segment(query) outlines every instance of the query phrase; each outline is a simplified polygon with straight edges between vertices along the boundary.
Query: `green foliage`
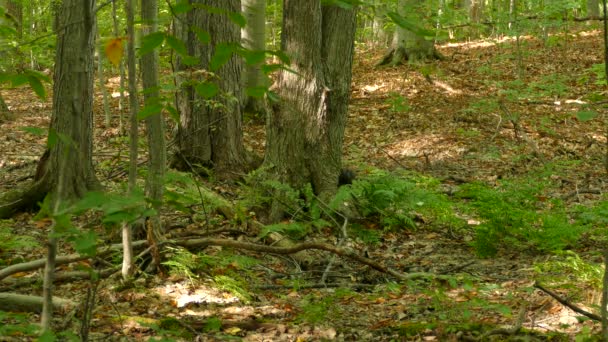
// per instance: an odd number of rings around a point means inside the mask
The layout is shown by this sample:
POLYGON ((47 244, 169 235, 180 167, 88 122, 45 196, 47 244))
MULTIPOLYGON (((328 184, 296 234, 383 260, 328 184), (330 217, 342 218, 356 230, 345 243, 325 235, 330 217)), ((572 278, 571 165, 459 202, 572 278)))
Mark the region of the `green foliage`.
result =
POLYGON ((389 94, 389 98, 387 102, 390 106, 390 111, 394 113, 405 113, 409 111, 410 109, 409 102, 408 104, 408 99, 400 94, 395 92, 393 92, 389 94))
POLYGON ((581 290, 590 286, 597 290, 601 290, 602 286, 603 269, 602 266, 595 263, 591 263, 584 260, 575 251, 558 252, 556 256, 547 261, 535 264, 534 269, 541 279, 546 279, 554 283, 561 283, 561 286, 573 289, 579 288, 581 290))
POLYGON ((231 277, 223 275, 218 275, 214 277, 214 281, 217 287, 222 290, 229 292, 233 295, 237 297, 241 301, 245 303, 251 302, 251 296, 247 290, 247 283, 234 277, 231 277))
POLYGON ((381 241, 382 234, 379 230, 368 229, 361 225, 357 224, 352 224, 350 227, 351 230, 349 234, 351 237, 362 242, 367 245, 379 245, 381 241))
POLYGON ((36 319, 29 314, 19 313, 13 313, 0 311, 0 336, 4 336, 8 337, 13 336, 17 339, 23 339, 23 337, 36 337, 39 333, 40 325, 31 323, 36 319))
POLYGON ((222 324, 221 320, 217 317, 213 316, 206 320, 205 324, 204 331, 209 332, 215 332, 220 331, 222 324))
POLYGON ((13 224, 13 220, 0 220, 0 255, 13 251, 26 251, 34 248, 39 246, 38 242, 32 237, 28 236, 22 236, 14 234, 10 226, 13 224))
POLYGON ((444 224, 457 224, 458 220, 452 212, 452 205, 445 195, 440 194, 438 188, 439 182, 433 178, 414 175, 393 175, 381 170, 372 170, 369 174, 358 178, 351 186, 342 186, 335 199, 331 202, 330 207, 336 208, 351 195, 360 214, 369 218, 377 219, 384 228, 389 230, 394 229, 417 228, 416 220, 439 225, 444 224))
POLYGON ((511 250, 516 249, 524 250, 531 247, 546 251, 558 251, 575 243, 585 229, 580 225, 573 224, 566 209, 559 200, 546 200, 543 191, 547 184, 543 179, 541 174, 537 179, 526 179, 518 181, 503 181, 495 189, 479 183, 473 183, 462 186, 456 197, 469 201, 466 206, 472 209, 482 221, 477 227, 477 236, 473 244, 478 254, 482 256, 493 256, 498 250, 498 246, 508 246, 511 250))
POLYGON ((313 295, 307 295, 300 304, 301 311, 298 315, 297 320, 311 324, 317 324, 326 320, 332 308, 334 303, 334 298, 329 296, 318 298, 313 295))
POLYGON ((183 248, 174 248, 168 247, 167 250, 171 252, 166 261, 161 264, 167 266, 170 272, 175 275, 187 277, 191 282, 199 276, 195 273, 199 264, 197 255, 191 253, 187 250, 183 248))

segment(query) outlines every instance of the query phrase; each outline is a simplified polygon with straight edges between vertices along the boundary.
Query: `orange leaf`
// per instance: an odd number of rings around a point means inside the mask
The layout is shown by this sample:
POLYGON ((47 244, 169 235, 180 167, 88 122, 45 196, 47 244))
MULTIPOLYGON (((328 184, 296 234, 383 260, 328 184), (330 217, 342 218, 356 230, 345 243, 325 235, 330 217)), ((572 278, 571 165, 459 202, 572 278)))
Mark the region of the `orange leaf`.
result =
POLYGON ((123 53, 122 38, 117 38, 110 40, 107 44, 105 49, 105 53, 108 59, 114 66, 118 66, 122 57, 123 53))

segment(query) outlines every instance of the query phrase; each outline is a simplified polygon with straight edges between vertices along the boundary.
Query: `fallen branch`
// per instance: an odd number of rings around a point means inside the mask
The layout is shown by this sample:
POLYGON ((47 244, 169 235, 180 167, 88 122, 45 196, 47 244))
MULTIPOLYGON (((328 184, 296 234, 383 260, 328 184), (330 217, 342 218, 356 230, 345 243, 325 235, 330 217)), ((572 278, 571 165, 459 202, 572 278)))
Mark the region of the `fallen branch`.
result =
MULTIPOLYGON (((43 298, 38 296, 32 296, 9 293, 0 293, 0 311, 23 312, 31 312, 40 313, 42 309, 43 298)), ((55 297, 53 299, 53 306, 57 309, 63 312, 67 312, 77 304, 67 299, 55 297)))
POLYGON ((580 308, 566 300, 562 298, 557 294, 546 288, 541 285, 540 283, 536 282, 533 286, 537 288, 551 296, 561 304, 580 314, 585 316, 593 320, 600 321, 602 320, 600 316, 589 312, 580 308))
MULTIPOLYGON (((43 268, 46 262, 46 258, 42 258, 36 260, 12 265, 0 270, 0 281, 7 277, 20 272, 28 272, 43 268)), ((77 254, 62 256, 57 257, 56 264, 58 266, 89 259, 92 257, 88 256, 85 256, 77 254)), ((114 244, 109 247, 98 252, 94 257, 101 257, 122 249, 122 244, 114 244)), ((146 245, 148 241, 142 240, 133 242, 133 247, 138 247, 146 245)))
POLYGON ((290 247, 278 247, 256 244, 225 239, 206 238, 204 239, 196 239, 184 241, 174 242, 177 245, 188 248, 204 248, 211 245, 215 246, 228 247, 253 251, 257 252, 283 255, 288 254, 293 254, 301 251, 310 249, 327 251, 346 258, 351 259, 368 266, 376 270, 393 276, 401 280, 405 280, 419 278, 436 278, 440 276, 428 273, 422 273, 404 274, 388 268, 368 258, 362 257, 353 251, 336 247, 328 244, 315 242, 307 242, 294 245, 290 247))

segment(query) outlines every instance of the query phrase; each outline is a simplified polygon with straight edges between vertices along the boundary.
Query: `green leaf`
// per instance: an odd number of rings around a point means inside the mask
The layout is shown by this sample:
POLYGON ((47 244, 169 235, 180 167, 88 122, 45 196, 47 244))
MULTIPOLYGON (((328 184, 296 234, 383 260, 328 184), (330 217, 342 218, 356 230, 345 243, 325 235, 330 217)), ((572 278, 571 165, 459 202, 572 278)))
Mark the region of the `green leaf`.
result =
POLYGON ((189 3, 187 0, 184 0, 180 1, 172 7, 172 10, 174 14, 181 14, 189 12, 193 7, 189 3))
POLYGON ((214 96, 219 92, 219 88, 217 84, 210 82, 203 82, 195 85, 195 90, 198 95, 206 99, 208 99, 214 96))
POLYGON ((589 110, 585 110, 587 111, 578 111, 576 114, 577 119, 583 122, 591 120, 598 116, 599 114, 595 111, 589 110))
POLYGON ((53 129, 52 128, 49 132, 47 140, 47 148, 49 148, 49 149, 53 147, 57 144, 58 140, 57 132, 53 129))
POLYGON ((141 120, 153 115, 160 114, 163 108, 162 104, 156 103, 158 104, 153 104, 145 106, 139 113, 138 111, 137 118, 139 120, 141 120))
POLYGON ((220 43, 216 45, 215 52, 211 59, 210 64, 210 70, 215 71, 228 62, 232 55, 235 50, 234 45, 224 43, 220 43))
POLYGON ((356 0, 322 0, 321 3, 325 6, 337 6, 343 9, 352 9, 354 5, 358 4, 362 1, 356 0))
POLYGON ((187 49, 184 43, 184 42, 179 39, 178 39, 172 35, 166 35, 166 41, 169 46, 178 54, 181 56, 187 56, 188 54, 187 49))
POLYGON ((280 98, 278 94, 272 91, 268 91, 267 94, 268 98, 271 102, 275 102, 275 103, 280 101, 280 98))
POLYGON ((421 27, 409 20, 405 18, 396 12, 389 12, 387 14, 392 21, 399 26, 405 29, 414 33, 419 36, 428 37, 435 37, 435 32, 425 29, 421 27))
POLYGON ((228 16, 231 21, 237 25, 242 28, 245 27, 247 21, 246 20, 244 16, 237 12, 230 12, 229 14, 228 12, 228 16))
POLYGON ((162 44, 165 39, 165 34, 162 32, 154 32, 143 37, 141 42, 141 46, 139 50, 139 55, 141 56, 149 53, 153 51, 157 48, 162 45, 162 44))
POLYGON ((38 78, 40 80, 47 82, 51 82, 50 78, 45 74, 39 71, 30 69, 28 69, 24 71, 24 74, 38 78))
POLYGON ((261 70, 263 74, 268 75, 276 71, 283 69, 285 67, 281 64, 266 64, 261 66, 261 70))
POLYGON ((75 203, 71 210, 74 214, 79 214, 85 211, 93 209, 101 209, 107 202, 112 199, 106 194, 102 192, 97 192, 93 191, 91 192, 87 192, 84 197, 79 200, 79 201, 75 203))
POLYGON ((289 64, 290 62, 290 60, 287 54, 283 51, 266 51, 268 54, 276 56, 283 64, 289 64))
POLYGON ((39 98, 44 99, 46 98, 46 92, 44 87, 39 78, 38 78, 34 76, 28 75, 28 81, 30 86, 39 98))
POLYGON ((263 63, 265 60, 266 55, 265 51, 241 50, 239 54, 244 58, 246 63, 250 65, 253 65, 263 63))
POLYGON ((199 64, 200 63, 200 59, 196 57, 192 56, 183 56, 181 60, 181 63, 186 66, 194 66, 199 64))
POLYGON ((29 79, 27 75, 23 74, 18 74, 16 75, 12 75, 12 77, 10 77, 11 85, 14 87, 16 87, 29 83, 29 79))
POLYGON ((30 134, 41 137, 47 135, 47 129, 36 127, 31 127, 28 126, 24 127, 19 127, 19 130, 21 130, 30 134))
POLYGON ((268 91, 268 87, 260 86, 256 87, 252 87, 246 88, 246 94, 251 97, 258 98, 262 98, 267 91, 268 91))
POLYGON ((176 108, 170 105, 166 105, 165 108, 169 114, 170 117, 177 123, 181 122, 180 121, 180 117, 179 113, 176 108))
POLYGON ((95 255, 96 251, 97 241, 97 236, 95 232, 91 230, 86 231, 82 232, 75 237, 73 241, 75 250, 79 253, 85 255, 91 256, 95 255))
POLYGON ((211 37, 209 33, 207 31, 197 27, 193 28, 192 29, 192 30, 195 34, 198 40, 203 44, 207 44, 211 41, 211 37))

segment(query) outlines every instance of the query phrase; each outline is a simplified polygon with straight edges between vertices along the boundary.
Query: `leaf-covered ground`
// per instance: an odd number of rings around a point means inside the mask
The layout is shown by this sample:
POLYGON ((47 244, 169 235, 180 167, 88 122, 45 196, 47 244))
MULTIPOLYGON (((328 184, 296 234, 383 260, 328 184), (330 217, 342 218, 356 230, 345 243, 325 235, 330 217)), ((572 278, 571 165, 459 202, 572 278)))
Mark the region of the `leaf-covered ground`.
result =
MULTIPOLYGON (((163 276, 142 274, 132 287, 122 288, 117 276, 100 280, 90 328, 92 338, 106 337, 112 340, 138 340, 164 336, 174 339, 273 341, 341 340, 358 341, 425 340, 508 340, 526 337, 530 340, 568 340, 576 336, 588 336, 598 331, 600 324, 584 319, 533 286, 539 280, 588 312, 597 309, 600 295, 597 270, 588 263, 600 263, 599 246, 593 236, 583 236, 576 245, 562 247, 573 252, 549 253, 516 239, 503 239, 494 257, 480 258, 473 245, 481 218, 462 212, 466 226, 437 225, 424 215, 416 215, 413 227, 387 230, 373 220, 357 223, 378 232, 375 244, 352 238, 345 246, 402 273, 426 272, 442 276, 435 279, 424 277, 402 282, 348 260, 337 259, 327 277, 330 288, 306 286, 318 282, 332 256, 316 251, 313 264, 299 265, 289 258, 208 246, 204 256, 195 257, 176 250, 169 255, 185 264, 192 260, 199 267, 163 276), (512 327, 523 328, 514 334, 512 327)), ((519 45, 512 39, 440 46, 446 61, 375 69, 373 65, 384 53, 379 49, 357 49, 351 104, 344 148, 345 164, 363 179, 377 167, 400 175, 406 172, 435 177, 448 198, 463 184, 479 182, 498 188, 506 182, 533 183, 546 180, 550 185, 535 197, 541 205, 557 198, 566 207, 595 205, 606 190, 606 139, 600 100, 606 94, 601 71, 603 43, 600 31, 589 31, 552 38, 548 43, 523 37, 519 45), (601 117, 586 121, 580 120, 595 110, 601 117)), ((24 127, 47 128, 51 104, 35 98, 28 89, 12 89, 1 92, 18 119, 0 125, 0 192, 24 185, 35 170, 35 162, 44 152, 45 138, 24 127)), ((95 157, 99 178, 113 190, 123 181, 128 154, 126 140, 115 127, 103 128, 101 94, 96 101, 95 157)), ((29 237, 19 249, 0 250, 1 266, 43 257, 49 223, 34 221, 32 213, 22 213, 0 225, 12 235, 29 237)), ((204 229, 231 228, 230 223, 216 218, 207 227, 204 219, 166 212, 167 225, 186 234, 204 233, 204 229)), ((41 295, 40 284, 20 285, 41 275, 27 273, 0 282, 2 290, 41 295)), ((73 281, 57 284, 57 295, 83 303, 91 282, 73 281)), ((265 128, 255 120, 248 120, 245 137, 248 148, 261 154, 265 128)), ((75 219, 89 229, 97 229, 108 241, 119 242, 118 233, 104 233, 95 214, 75 219)), ((232 200, 240 195, 234 185, 206 184, 232 200)), ((70 331, 79 312, 57 316, 57 326, 70 331)), ((331 229, 320 229, 314 237, 336 243, 331 229)), ((4 330, 0 333, 27 340, 26 333, 4 330)), ((101 268, 114 260, 96 260, 86 264, 101 268)), ((115 77, 106 84, 110 93, 119 90, 115 77)), ((18 318, 9 317, 3 324, 20 326, 18 318)), ((79 270, 81 265, 62 266, 61 272, 79 270)), ((73 253, 68 244, 63 244, 59 254, 73 253)), ((37 322, 37 315, 23 317, 23 322, 37 322)), ((453 201, 468 202, 464 196, 453 201)), ((117 99, 111 99, 116 112, 117 99)))

